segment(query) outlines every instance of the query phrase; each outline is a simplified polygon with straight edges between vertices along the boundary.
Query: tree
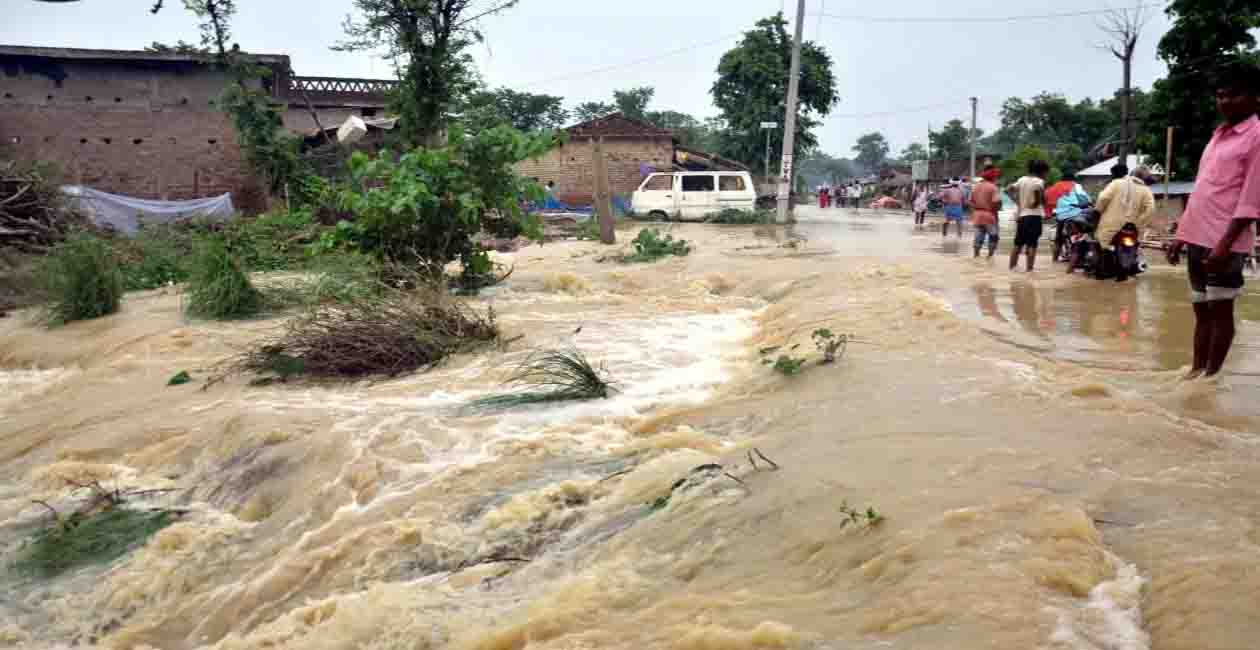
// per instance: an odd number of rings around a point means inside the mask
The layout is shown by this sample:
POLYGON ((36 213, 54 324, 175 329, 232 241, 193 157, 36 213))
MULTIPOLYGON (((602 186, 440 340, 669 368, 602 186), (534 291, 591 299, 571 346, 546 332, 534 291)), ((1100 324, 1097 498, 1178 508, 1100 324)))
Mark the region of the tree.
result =
MULTIPOLYGON (((948 122, 943 129, 929 133, 932 152, 934 157, 943 160, 962 159, 970 155, 970 131, 959 118, 948 122)), ((977 139, 982 135, 982 131, 977 130, 977 139)))
POLYGON ((471 94, 461 112, 462 121, 474 132, 500 124, 507 124, 521 131, 530 131, 563 127, 568 118, 568 113, 563 107, 563 97, 529 93, 502 87, 495 90, 480 90, 471 94))
MULTIPOLYGON (((721 154, 746 163, 761 160, 764 155, 766 133, 759 128, 762 121, 784 122, 786 112, 786 92, 789 80, 792 39, 786 31, 787 22, 781 13, 759 21, 752 30, 745 32, 739 44, 722 56, 717 70, 718 78, 711 89, 715 104, 729 130, 723 139, 721 154)), ((830 56, 815 43, 802 43, 797 123, 794 156, 815 148, 818 140, 813 132, 821 123, 816 117, 828 115, 838 100, 830 56)), ((782 151, 782 129, 771 132, 771 145, 774 151, 782 151)))
POLYGON ((1141 32, 1149 18, 1144 12, 1144 7, 1140 2, 1132 8, 1109 9, 1100 20, 1099 29, 1107 36, 1107 42, 1098 46, 1102 49, 1109 52, 1122 62, 1123 84, 1121 92, 1121 113, 1119 155, 1121 161, 1125 161, 1131 146, 1131 120, 1133 116, 1131 72, 1134 53, 1141 32))
POLYGON ((199 46, 186 42, 181 39, 174 45, 168 45, 155 41, 143 49, 147 52, 162 53, 193 54, 210 54, 210 48, 199 46))
POLYGON ((823 183, 836 184, 855 177, 857 174, 852 161, 842 158, 835 158, 821 151, 813 150, 806 155, 798 166, 797 176, 806 183, 806 187, 812 187, 823 183))
POLYGON ((1219 120, 1214 105, 1213 71, 1224 61, 1247 60, 1256 63, 1256 40, 1250 32, 1260 27, 1260 8, 1254 0, 1219 0, 1209 3, 1193 0, 1173 0, 1164 11, 1174 22, 1159 42, 1158 53, 1168 66, 1168 76, 1153 84, 1146 132, 1141 141, 1149 150, 1163 152, 1166 145, 1165 126, 1176 127, 1174 170, 1192 173, 1219 120))
POLYGON ((903 149, 899 157, 900 162, 907 164, 917 161, 928 159, 927 151, 923 144, 919 143, 911 143, 903 149))
POLYGON ((575 106, 571 112, 574 120, 580 123, 599 118, 617 112, 616 106, 611 104, 600 102, 592 102, 588 101, 575 106))
POLYGON ((884 136, 879 131, 862 135, 852 149, 856 154, 854 161, 868 173, 878 172, 886 160, 889 152, 889 146, 884 136))
POLYGON ((617 111, 622 113, 627 118, 644 121, 648 121, 647 108, 655 94, 654 88, 650 86, 629 89, 624 91, 614 90, 613 95, 617 111))
POLYGON ((1055 165, 1056 160, 1049 152, 1037 146, 1027 145, 1016 150, 1013 155, 1002 160, 999 166, 1002 171, 1002 177, 1011 181, 1027 174, 1029 162, 1033 160, 1043 160, 1052 165, 1046 181, 1048 185, 1057 182, 1062 176, 1062 170, 1055 165))
POLYGON ((414 144, 436 145, 460 97, 472 91, 475 79, 469 48, 483 38, 477 27, 480 20, 516 5, 519 0, 395 0, 353 0, 361 18, 357 20, 347 17, 343 27, 348 38, 333 48, 344 51, 373 51, 385 48, 398 67, 400 82, 394 96, 394 108, 400 117, 399 126, 402 137, 414 144))

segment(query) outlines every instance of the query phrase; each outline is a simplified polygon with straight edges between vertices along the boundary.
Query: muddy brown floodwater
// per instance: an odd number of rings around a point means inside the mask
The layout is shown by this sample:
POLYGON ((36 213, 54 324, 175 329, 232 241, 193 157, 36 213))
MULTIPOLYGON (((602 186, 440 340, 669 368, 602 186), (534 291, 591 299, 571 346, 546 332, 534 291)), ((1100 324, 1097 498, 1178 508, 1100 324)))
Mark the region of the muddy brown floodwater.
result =
POLYGON ((278 320, 227 324, 186 321, 174 291, 130 295, 120 315, 45 332, 13 317, 0 322, 0 546, 7 560, 47 515, 31 499, 68 505, 67 478, 173 492, 151 496, 154 504, 177 504, 191 512, 125 558, 42 582, 0 573, 0 643, 23 647, 380 649, 791 648, 1242 650, 1260 639, 1260 472, 1259 297, 1241 300, 1240 345, 1220 381, 1181 382, 1191 324, 1179 273, 1160 267, 1124 286, 1070 277, 1045 262, 1031 276, 970 258, 970 243, 915 229, 904 214, 806 209, 796 227, 673 226, 674 235, 696 242, 692 256, 627 267, 596 261, 606 251, 594 243, 556 243, 517 252, 512 280, 477 300, 494 306, 508 335, 526 337, 509 350, 464 355, 433 372, 376 383, 248 387, 245 380, 167 388, 166 379, 182 369, 203 380, 207 368, 277 326, 278 320), (528 349, 573 344, 610 368, 623 390, 611 399, 487 414, 467 410, 468 401, 490 393, 528 349), (817 359, 809 334, 821 326, 856 336, 841 362, 783 378, 762 363, 763 349, 817 359), (876 508, 887 519, 874 527, 845 525, 844 507, 876 508), (779 470, 747 461, 752 446, 777 463, 779 470), (692 470, 716 462, 724 472, 692 470))

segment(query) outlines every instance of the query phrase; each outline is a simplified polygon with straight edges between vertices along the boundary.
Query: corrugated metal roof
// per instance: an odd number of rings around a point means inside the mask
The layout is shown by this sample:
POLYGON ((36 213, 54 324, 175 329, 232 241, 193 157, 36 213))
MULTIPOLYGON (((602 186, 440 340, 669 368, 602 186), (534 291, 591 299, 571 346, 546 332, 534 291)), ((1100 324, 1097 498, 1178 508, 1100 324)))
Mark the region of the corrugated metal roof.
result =
MULTIPOLYGON (((1112 168, 1119 162, 1119 157, 1115 156, 1076 173, 1078 177, 1110 177, 1112 168)), ((1135 170, 1141 163, 1138 155, 1131 154, 1126 157, 1126 165, 1130 171, 1135 170)), ((1149 165, 1153 174, 1159 176, 1163 176, 1163 167, 1157 163, 1153 163, 1149 157, 1143 157, 1149 165)))

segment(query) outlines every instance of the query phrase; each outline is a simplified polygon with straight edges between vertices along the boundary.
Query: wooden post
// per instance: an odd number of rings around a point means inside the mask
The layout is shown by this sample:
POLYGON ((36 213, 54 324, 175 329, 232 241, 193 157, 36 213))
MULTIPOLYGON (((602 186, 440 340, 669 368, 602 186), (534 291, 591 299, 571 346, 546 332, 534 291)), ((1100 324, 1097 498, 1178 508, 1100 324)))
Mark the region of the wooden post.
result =
POLYGON ((605 244, 615 244, 614 218, 612 211, 607 164, 603 151, 603 136, 593 140, 593 169, 595 178, 594 211, 599 221, 600 235, 601 242, 605 244))
POLYGON ((1167 130, 1165 178, 1165 192, 1166 210, 1170 197, 1170 182, 1172 171, 1171 166, 1172 162, 1174 127, 1168 126, 1167 130))

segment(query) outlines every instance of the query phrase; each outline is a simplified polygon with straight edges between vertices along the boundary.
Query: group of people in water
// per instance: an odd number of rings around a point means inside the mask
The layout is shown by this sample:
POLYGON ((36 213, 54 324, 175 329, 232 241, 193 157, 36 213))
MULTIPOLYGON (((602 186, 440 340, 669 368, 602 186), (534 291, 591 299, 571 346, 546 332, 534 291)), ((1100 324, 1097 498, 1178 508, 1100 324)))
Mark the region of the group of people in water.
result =
POLYGON ((818 199, 820 208, 839 207, 858 207, 864 192, 863 187, 855 182, 850 184, 832 186, 824 184, 817 188, 818 199))

